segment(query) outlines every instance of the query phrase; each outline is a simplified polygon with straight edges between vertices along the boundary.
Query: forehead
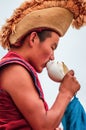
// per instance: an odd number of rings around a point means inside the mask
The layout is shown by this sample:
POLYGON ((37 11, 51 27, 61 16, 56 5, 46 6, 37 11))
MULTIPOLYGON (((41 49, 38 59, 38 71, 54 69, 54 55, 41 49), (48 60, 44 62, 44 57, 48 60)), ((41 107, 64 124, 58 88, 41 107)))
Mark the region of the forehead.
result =
POLYGON ((58 34, 55 32, 51 32, 51 38, 55 40, 56 40, 56 43, 58 41, 60 37, 59 34, 58 34))
POLYGON ((58 45, 59 41, 59 35, 55 32, 51 32, 51 36, 46 38, 45 42, 44 40, 44 45, 47 46, 52 46, 56 49, 58 45))

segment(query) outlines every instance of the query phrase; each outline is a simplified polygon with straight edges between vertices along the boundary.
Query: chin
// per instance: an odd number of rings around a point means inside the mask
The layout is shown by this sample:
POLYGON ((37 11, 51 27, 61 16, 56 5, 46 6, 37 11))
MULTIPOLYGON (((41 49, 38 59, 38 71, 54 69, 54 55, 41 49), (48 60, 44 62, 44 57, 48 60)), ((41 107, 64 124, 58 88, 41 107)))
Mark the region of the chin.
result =
POLYGON ((37 73, 41 73, 43 71, 44 67, 42 66, 33 66, 37 73))
POLYGON ((44 70, 36 70, 38 74, 39 73, 40 73, 44 70))
POLYGON ((41 73, 43 70, 43 68, 36 68, 37 73, 41 73))

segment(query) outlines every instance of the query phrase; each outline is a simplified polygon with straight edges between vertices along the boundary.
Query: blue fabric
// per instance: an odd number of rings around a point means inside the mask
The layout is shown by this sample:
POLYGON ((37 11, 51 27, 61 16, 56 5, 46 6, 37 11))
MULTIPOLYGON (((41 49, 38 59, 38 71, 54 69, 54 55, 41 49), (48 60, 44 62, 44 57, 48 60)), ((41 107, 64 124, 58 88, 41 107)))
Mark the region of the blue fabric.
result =
POLYGON ((62 119, 62 122, 64 130, 86 130, 86 114, 84 109, 82 105, 76 96, 74 98, 69 104, 66 110, 62 119))

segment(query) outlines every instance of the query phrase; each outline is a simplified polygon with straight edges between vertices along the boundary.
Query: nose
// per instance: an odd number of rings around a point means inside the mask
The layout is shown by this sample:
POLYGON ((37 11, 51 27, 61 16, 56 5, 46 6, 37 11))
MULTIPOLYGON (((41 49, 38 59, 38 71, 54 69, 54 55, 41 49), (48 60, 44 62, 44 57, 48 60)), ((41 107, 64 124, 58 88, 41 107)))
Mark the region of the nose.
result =
POLYGON ((55 59, 54 54, 54 52, 52 52, 52 54, 50 56, 50 60, 54 60, 55 59))

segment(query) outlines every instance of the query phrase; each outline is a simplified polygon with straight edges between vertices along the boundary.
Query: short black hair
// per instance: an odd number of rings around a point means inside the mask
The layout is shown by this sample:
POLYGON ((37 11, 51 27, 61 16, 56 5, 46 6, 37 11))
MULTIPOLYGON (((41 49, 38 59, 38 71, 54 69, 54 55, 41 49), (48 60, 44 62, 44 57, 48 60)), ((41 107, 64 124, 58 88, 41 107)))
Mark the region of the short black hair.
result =
POLYGON ((16 48, 20 47, 28 36, 34 31, 36 32, 40 40, 40 42, 44 42, 43 41, 47 39, 45 38, 51 37, 51 35, 52 31, 50 30, 40 30, 42 31, 36 30, 34 30, 28 33, 23 37, 19 40, 21 41, 17 41, 21 44, 17 45, 18 44, 12 45, 11 43, 10 48, 15 48, 16 46, 16 48))
POLYGON ((48 30, 44 30, 40 32, 37 32, 37 34, 41 42, 44 42, 42 41, 46 40, 46 38, 51 37, 51 32, 53 31, 48 30))

